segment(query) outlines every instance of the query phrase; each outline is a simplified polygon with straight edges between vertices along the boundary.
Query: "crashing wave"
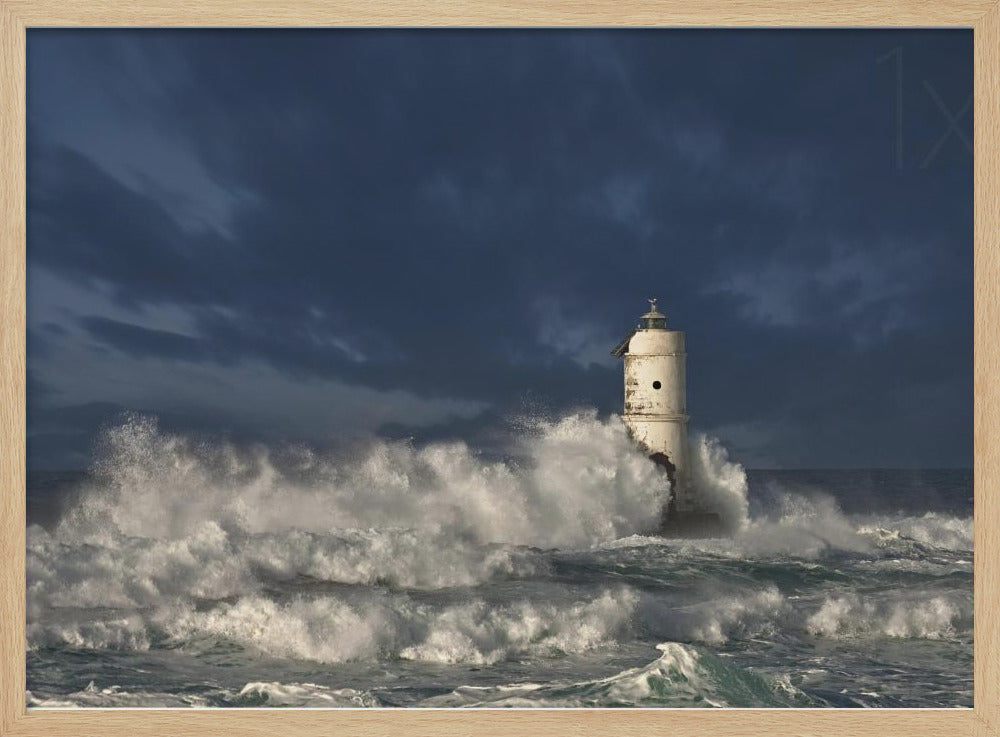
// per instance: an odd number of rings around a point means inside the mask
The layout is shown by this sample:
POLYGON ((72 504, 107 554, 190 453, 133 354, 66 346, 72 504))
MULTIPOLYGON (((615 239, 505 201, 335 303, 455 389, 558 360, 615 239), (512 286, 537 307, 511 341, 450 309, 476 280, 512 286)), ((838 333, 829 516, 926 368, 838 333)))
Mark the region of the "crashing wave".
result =
POLYGON ((656 645, 661 657, 646 666, 628 669, 605 679, 563 684, 517 684, 489 687, 462 687, 449 694, 425 700, 420 706, 451 707, 571 708, 576 707, 753 707, 807 706, 812 704, 806 695, 786 682, 772 681, 749 671, 737 668, 698 648, 673 642, 656 645))
POLYGON ((478 599, 456 604, 435 607, 403 595, 373 595, 359 592, 353 597, 297 597, 283 604, 262 596, 245 596, 232 603, 220 603, 207 609, 181 604, 126 618, 101 619, 97 613, 84 623, 29 625, 29 648, 61 646, 76 649, 145 650, 153 644, 197 650, 223 640, 271 656, 329 663, 393 658, 423 662, 489 664, 524 654, 545 656, 584 652, 616 643, 616 637, 627 631, 637 602, 637 594, 627 589, 603 592, 589 600, 539 603, 527 600, 513 601, 496 607, 478 599))
POLYGON ((819 608, 806 622, 806 631, 816 636, 839 639, 881 636, 897 638, 938 639, 954 637, 958 630, 971 631, 971 600, 957 597, 939 596, 924 599, 897 594, 878 598, 864 598, 854 593, 827 597, 819 608))

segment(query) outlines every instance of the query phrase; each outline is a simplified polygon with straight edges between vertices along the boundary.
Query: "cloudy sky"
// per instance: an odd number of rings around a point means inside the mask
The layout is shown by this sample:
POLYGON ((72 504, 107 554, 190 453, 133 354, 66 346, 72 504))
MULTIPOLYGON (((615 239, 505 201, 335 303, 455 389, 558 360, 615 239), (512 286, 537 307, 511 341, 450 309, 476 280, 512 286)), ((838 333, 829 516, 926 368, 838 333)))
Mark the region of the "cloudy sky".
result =
POLYGON ((332 443, 369 434, 483 438, 511 412, 621 408, 621 365, 609 353, 656 294, 673 327, 687 331, 691 428, 719 436, 748 467, 970 466, 972 461, 972 34, 967 31, 28 31, 28 448, 30 468, 86 467, 97 430, 128 410, 156 413, 168 428, 274 442, 332 443))

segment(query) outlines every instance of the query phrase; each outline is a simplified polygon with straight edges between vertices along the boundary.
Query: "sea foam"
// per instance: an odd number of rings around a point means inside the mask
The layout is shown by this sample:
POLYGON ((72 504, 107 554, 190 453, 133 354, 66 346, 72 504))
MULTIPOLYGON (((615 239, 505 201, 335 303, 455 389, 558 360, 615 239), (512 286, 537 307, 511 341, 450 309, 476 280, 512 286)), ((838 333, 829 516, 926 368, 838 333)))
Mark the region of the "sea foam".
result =
POLYGON ((484 543, 495 542, 551 547, 584 546, 655 527, 670 485, 665 474, 639 451, 616 416, 602 420, 592 411, 572 414, 555 421, 539 420, 512 440, 511 454, 517 461, 486 461, 461 441, 418 446, 406 441, 375 440, 347 455, 323 455, 307 450, 279 453, 262 446, 243 448, 224 442, 206 442, 160 431, 155 418, 135 416, 106 433, 93 485, 59 525, 60 536, 101 544, 114 534, 158 539, 186 537, 205 520, 214 520, 222 529, 271 534, 294 529, 325 534, 338 529, 405 528, 484 543))

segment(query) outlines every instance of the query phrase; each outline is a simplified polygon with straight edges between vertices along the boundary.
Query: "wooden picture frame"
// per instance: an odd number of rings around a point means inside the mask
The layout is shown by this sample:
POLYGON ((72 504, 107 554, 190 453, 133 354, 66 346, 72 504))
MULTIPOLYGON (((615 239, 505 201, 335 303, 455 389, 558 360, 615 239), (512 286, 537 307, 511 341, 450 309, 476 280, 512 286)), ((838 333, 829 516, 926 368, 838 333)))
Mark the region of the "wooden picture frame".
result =
POLYGON ((896 0, 785 0, 775 3, 716 0, 597 0, 502 3, 449 0, 369 2, 365 0, 293 0, 285 4, 266 0, 174 0, 98 2, 83 0, 0 0, 0 303, 0 524, 0 735, 192 735, 357 734, 468 735, 510 734, 727 735, 965 735, 1000 736, 1000 354, 995 339, 1000 331, 1000 0, 896 0), (41 27, 151 27, 214 27, 247 26, 325 27, 350 26, 625 27, 966 27, 974 30, 975 196, 975 355, 974 359, 975 501, 975 680, 973 709, 800 710, 493 710, 461 712, 454 710, 86 710, 80 711, 26 710, 25 571, 26 544, 25 487, 26 120, 26 29, 41 27))

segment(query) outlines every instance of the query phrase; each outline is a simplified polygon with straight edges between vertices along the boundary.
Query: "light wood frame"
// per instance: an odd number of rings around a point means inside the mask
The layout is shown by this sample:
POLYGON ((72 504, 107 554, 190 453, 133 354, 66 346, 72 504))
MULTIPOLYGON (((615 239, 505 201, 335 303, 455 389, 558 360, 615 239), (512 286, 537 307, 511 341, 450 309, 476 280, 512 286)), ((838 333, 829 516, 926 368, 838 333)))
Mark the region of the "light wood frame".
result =
POLYGON ((471 0, 343 0, 158 0, 154 1, 0 0, 0 392, 0 694, 0 735, 123 735, 255 735, 400 734, 423 735, 557 734, 704 735, 922 735, 1000 737, 1000 378, 1000 298, 1000 0, 713 0, 517 0, 507 3, 471 0), (975 500, 975 680, 973 709, 791 710, 549 710, 539 711, 371 710, 26 710, 25 631, 25 353, 26 199, 25 95, 26 27, 218 27, 243 26, 328 27, 393 26, 526 27, 964 27, 974 29, 975 183, 975 356, 974 360, 975 500))

